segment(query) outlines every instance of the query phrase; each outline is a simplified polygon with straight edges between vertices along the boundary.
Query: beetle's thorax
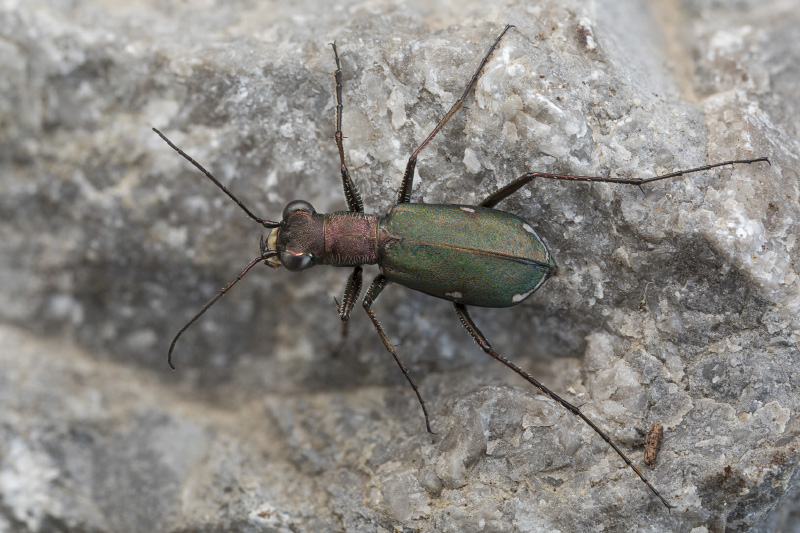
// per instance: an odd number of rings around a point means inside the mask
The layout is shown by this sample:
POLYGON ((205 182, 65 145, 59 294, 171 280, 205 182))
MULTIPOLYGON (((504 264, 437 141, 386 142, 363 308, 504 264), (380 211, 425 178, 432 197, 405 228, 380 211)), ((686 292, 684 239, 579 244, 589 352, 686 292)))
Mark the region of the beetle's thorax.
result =
POLYGON ((287 251, 293 253, 312 253, 316 263, 335 266, 351 266, 377 263, 378 216, 360 213, 346 212, 337 212, 326 214, 297 210, 286 219, 277 232, 275 244, 277 251, 287 251))

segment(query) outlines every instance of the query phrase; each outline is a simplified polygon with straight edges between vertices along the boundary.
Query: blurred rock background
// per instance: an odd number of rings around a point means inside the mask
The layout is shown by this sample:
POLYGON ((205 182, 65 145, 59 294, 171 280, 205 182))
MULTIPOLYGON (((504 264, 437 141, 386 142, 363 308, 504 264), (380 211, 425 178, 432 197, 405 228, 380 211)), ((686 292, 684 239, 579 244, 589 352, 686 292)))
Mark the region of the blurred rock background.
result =
POLYGON ((798 514, 799 231, 800 9, 796 0, 719 2, 699 1, 388 2, 379 0, 338 3, 231 1, 0 0, 0 531, 630 531, 792 531, 798 514), (582 408, 641 466, 645 431, 656 421, 666 432, 655 469, 645 473, 676 508, 670 514, 594 432, 481 352, 458 323, 450 304, 392 286, 373 307, 428 401, 435 435, 427 435, 417 400, 361 310, 354 309, 348 345, 334 358, 340 326, 332 298, 341 296, 347 271, 317 267, 301 274, 257 268, 180 339, 174 374, 166 365, 166 349, 177 330, 257 253, 261 229, 149 129, 157 126, 231 188, 258 215, 277 219, 287 201, 305 198, 321 212, 344 209, 333 132, 333 59, 329 44, 336 40, 343 62, 345 151, 369 212, 390 208, 408 157, 462 91, 480 59, 506 23, 515 24, 494 54, 467 105, 420 156, 413 201, 474 204, 526 171, 647 176, 722 160, 768 156, 773 164, 726 168, 638 188, 604 184, 534 183, 498 206, 530 221, 550 245, 561 273, 515 309, 473 311, 473 317, 497 350, 582 408))

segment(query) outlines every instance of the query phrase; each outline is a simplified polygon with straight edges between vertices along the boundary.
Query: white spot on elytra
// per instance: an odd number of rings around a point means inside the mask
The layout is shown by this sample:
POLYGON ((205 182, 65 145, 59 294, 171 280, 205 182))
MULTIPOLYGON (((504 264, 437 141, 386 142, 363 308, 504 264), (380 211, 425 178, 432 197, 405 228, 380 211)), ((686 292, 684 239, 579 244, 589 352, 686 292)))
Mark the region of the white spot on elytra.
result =
POLYGON ((530 233, 536 235, 536 233, 532 227, 526 223, 522 222, 524 223, 522 225, 525 230, 530 233))
POLYGON ((465 207, 460 207, 460 209, 466 212, 473 213, 475 212, 475 210, 471 208, 465 207))
POLYGON ((458 299, 462 298, 463 294, 461 292, 455 291, 456 292, 445 293, 446 295, 447 296, 451 298, 458 299))
POLYGON ((518 303, 520 302, 529 296, 535 289, 525 293, 513 295, 512 300, 513 303, 518 303))

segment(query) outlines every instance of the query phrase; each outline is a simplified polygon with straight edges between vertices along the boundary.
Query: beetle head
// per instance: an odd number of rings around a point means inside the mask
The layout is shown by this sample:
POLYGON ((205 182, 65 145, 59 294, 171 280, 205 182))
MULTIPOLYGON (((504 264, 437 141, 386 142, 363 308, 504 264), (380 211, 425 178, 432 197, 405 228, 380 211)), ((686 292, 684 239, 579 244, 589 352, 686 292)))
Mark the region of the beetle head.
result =
POLYGON ((302 200, 295 200, 287 204, 283 212, 283 219, 279 227, 273 228, 265 242, 262 237, 261 247, 262 255, 269 256, 264 262, 274 269, 283 266, 291 271, 300 271, 315 265, 324 246, 324 216, 317 214, 313 207, 309 202, 302 200))

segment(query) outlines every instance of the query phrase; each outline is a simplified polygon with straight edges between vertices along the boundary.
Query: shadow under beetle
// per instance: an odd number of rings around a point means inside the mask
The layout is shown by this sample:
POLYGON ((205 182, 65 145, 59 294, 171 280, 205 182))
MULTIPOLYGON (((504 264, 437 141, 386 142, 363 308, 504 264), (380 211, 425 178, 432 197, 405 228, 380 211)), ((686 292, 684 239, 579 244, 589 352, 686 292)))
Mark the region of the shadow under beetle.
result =
POLYGON ((152 128, 164 141, 211 180, 253 220, 271 230, 266 240, 262 236, 259 256, 252 260, 238 277, 220 291, 175 336, 169 348, 168 362, 173 371, 172 354, 177 340, 200 316, 239 281, 255 264, 263 262, 274 269, 282 266, 291 271, 300 271, 318 265, 354 268, 346 283, 342 303, 337 305, 345 337, 347 322, 360 294, 362 285, 362 264, 377 264, 381 271, 368 288, 362 304, 384 344, 416 394, 423 411, 427 430, 432 433, 427 409, 418 388, 371 308, 383 289, 392 282, 452 302, 459 320, 484 352, 501 362, 585 422, 608 444, 667 507, 673 508, 610 438, 577 407, 566 401, 494 350, 470 317, 467 306, 508 307, 522 302, 540 287, 556 270, 556 264, 546 245, 530 224, 518 216, 494 209, 498 203, 536 178, 638 185, 727 165, 770 161, 766 158, 727 161, 653 177, 633 179, 566 175, 536 172, 527 173, 490 195, 478 205, 420 204, 410 202, 417 157, 462 106, 500 40, 512 26, 508 24, 489 49, 462 94, 409 159, 395 204, 385 216, 365 214, 362 200, 345 164, 342 127, 342 71, 336 45, 332 44, 336 68, 334 72, 336 109, 335 138, 340 160, 341 175, 348 211, 320 214, 307 201, 295 200, 286 205, 280 222, 258 218, 207 170, 174 144, 159 130, 152 128))

